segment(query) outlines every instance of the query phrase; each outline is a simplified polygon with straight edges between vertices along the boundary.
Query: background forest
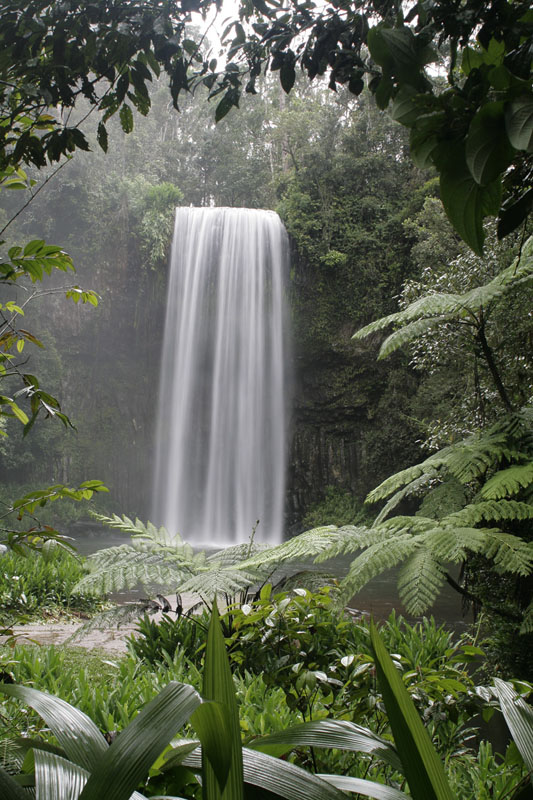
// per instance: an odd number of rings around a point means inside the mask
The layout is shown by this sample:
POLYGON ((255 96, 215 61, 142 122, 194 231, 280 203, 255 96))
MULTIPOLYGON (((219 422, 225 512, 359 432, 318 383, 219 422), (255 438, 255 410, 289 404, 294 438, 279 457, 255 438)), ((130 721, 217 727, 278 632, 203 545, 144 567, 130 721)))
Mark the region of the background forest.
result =
MULTIPOLYGON (((23 449, 13 420, 14 435, 1 443, 9 467, 2 479, 15 494, 33 483, 77 482, 97 475, 110 489, 110 506, 145 519, 150 511, 153 428, 166 288, 166 274, 175 205, 219 205, 272 208, 280 213, 293 242, 293 264, 290 279, 295 374, 287 515, 292 530, 302 529, 302 518, 332 491, 351 519, 368 491, 389 473, 418 459, 418 440, 426 440, 431 401, 406 355, 386 365, 376 364, 375 344, 351 342, 351 335, 362 325, 393 310, 405 280, 419 278, 424 267, 456 257, 461 247, 434 199, 436 191, 431 175, 412 166, 402 129, 379 113, 365 96, 359 99, 302 82, 287 97, 275 81, 266 80, 260 97, 248 98, 240 110, 238 127, 230 116, 215 125, 211 106, 201 97, 187 100, 178 114, 170 107, 164 86, 153 87, 151 115, 136 115, 134 131, 126 137, 117 120, 109 126, 109 152, 78 153, 40 193, 11 229, 12 241, 29 237, 61 242, 76 264, 78 282, 100 294, 99 308, 68 304, 56 297, 42 297, 28 309, 46 349, 30 353, 31 372, 45 372, 51 389, 69 410, 77 430, 64 431, 53 424, 37 427, 23 449)), ((443 392, 442 412, 445 416, 448 388, 443 392)))
MULTIPOLYGON (((125 0, 94 3, 1 0, 0 57, 2 230, 0 363, 3 502, 0 611, 4 622, 21 613, 95 613, 111 591, 142 584, 176 589, 176 609, 162 596, 103 612, 115 620, 141 609, 167 613, 158 623, 144 616, 121 659, 19 645, 12 629, 2 654, 0 792, 11 800, 30 797, 90 800, 172 796, 206 800, 269 798, 339 800, 348 792, 382 800, 530 799, 533 773, 530 646, 533 635, 531 278, 533 273, 531 158, 533 143, 531 64, 533 17, 525 3, 419 2, 408 8, 394 2, 332 3, 243 2, 226 32, 226 59, 219 67, 190 23, 189 9, 209 11, 212 4, 199 0, 179 4, 125 0), (293 325, 293 408, 287 489, 287 531, 296 535, 266 549, 253 540, 214 553, 195 550, 174 533, 119 515, 98 517, 133 540, 74 563, 58 547, 53 499, 99 499, 99 509, 149 516, 153 431, 168 256, 174 208, 180 204, 276 208, 290 233, 293 257, 288 291, 293 325), (474 629, 458 636, 426 619, 414 626, 393 614, 380 627, 345 606, 371 579, 395 565, 400 599, 415 616, 427 612, 447 583, 482 617, 474 629), (285 573, 302 559, 344 558, 348 573, 335 582, 299 573, 291 582, 285 573), (200 615, 183 607, 181 591, 203 600, 200 615), (503 742, 491 720, 507 722, 503 742)), ((87 512, 64 505, 65 530, 87 512)))

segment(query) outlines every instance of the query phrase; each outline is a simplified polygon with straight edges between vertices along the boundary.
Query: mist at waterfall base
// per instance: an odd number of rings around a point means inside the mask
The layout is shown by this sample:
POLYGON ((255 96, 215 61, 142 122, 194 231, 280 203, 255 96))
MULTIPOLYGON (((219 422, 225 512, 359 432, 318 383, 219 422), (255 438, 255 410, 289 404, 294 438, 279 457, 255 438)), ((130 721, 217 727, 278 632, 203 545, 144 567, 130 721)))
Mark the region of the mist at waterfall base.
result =
POLYGON ((285 304, 285 283, 288 270, 288 238, 279 217, 274 212, 232 208, 177 208, 170 266, 159 394, 152 520, 195 545, 221 546, 249 541, 257 524, 256 540, 274 544, 281 541, 284 505, 286 447, 287 363, 287 316, 285 304))

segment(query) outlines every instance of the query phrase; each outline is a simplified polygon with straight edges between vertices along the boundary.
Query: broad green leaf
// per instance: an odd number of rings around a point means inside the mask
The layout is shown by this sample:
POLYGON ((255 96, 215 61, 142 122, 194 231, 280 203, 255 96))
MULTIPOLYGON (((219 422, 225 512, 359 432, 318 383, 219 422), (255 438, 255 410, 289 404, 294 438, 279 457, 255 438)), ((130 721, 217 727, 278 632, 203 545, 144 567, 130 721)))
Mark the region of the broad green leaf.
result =
POLYGON ((215 121, 218 122, 227 115, 233 106, 237 106, 239 97, 238 92, 234 88, 230 88, 224 95, 218 104, 215 111, 215 121))
POLYGON ((341 790, 355 793, 373 798, 377 800, 407 800, 408 796, 403 792, 394 788, 368 780, 346 776, 319 774, 318 776, 332 785, 341 790))
POLYGON ((411 87, 403 85, 395 97, 391 107, 391 118, 405 126, 409 127, 415 122, 419 115, 419 109, 414 101, 418 93, 411 87))
POLYGON ((435 749, 397 670, 389 656, 374 624, 371 622, 370 631, 372 648, 375 660, 378 680, 396 745, 413 800, 455 800, 446 778, 441 760, 435 749))
POLYGON ((39 239, 34 239, 36 240, 32 240, 26 244, 23 251, 23 255, 26 256, 34 255, 42 250, 45 242, 39 239))
POLYGON ((149 769, 177 732, 187 721, 193 712, 201 704, 201 698, 191 686, 171 682, 146 706, 142 710, 106 751, 97 764, 80 796, 80 800, 128 800, 138 784, 148 773, 149 769))
POLYGON ((34 749, 35 773, 36 800, 77 800, 86 783, 90 773, 78 765, 53 753, 34 749))
POLYGON ((533 784, 533 709, 516 692, 511 684, 495 677, 494 682, 501 709, 515 743, 523 759, 527 769, 531 773, 530 777, 533 784))
POLYGON ((134 125, 133 120, 133 114, 131 108, 127 104, 123 104, 120 109, 119 116, 122 129, 126 133, 130 133, 133 129, 134 125))
POLYGON ((97 132, 97 140, 99 145, 104 152, 107 153, 108 147, 108 137, 107 130, 103 122, 99 122, 97 132))
MULTIPOLYGON (((346 795, 325 781, 290 763, 250 749, 242 748, 244 780, 246 784, 271 793, 278 798, 286 800, 346 800, 346 795)), ((198 768, 200 764, 200 757, 197 752, 193 752, 184 759, 184 764, 193 768, 198 768)))
POLYGON ((19 786, 7 772, 0 767, 0 795, 3 800, 28 800, 28 796, 27 792, 19 786))
POLYGON ((231 729, 231 718, 229 709, 220 703, 211 701, 204 703, 197 708, 191 717, 190 721, 199 737, 204 755, 208 760, 216 776, 219 786, 223 789, 226 785, 233 755, 234 738, 227 736, 225 732, 231 729))
POLYGON ((324 748, 332 748, 372 754, 381 759, 401 772, 401 763, 395 748, 391 743, 369 730, 349 721, 327 719, 301 724, 257 739, 250 745, 251 749, 263 751, 269 754, 279 756, 296 747, 309 746, 324 748))
POLYGON ((218 610, 215 597, 207 640, 203 682, 203 695, 206 700, 212 700, 226 706, 227 727, 218 731, 212 731, 208 741, 210 749, 202 752, 202 764, 203 780, 208 800, 243 800, 243 779, 242 748, 238 710, 234 686, 219 619, 218 610), (212 757, 216 764, 222 748, 215 745, 216 736, 223 736, 230 741, 231 762, 228 768, 226 782, 221 786, 211 763, 212 757))
POLYGON ((18 698, 35 710, 45 721, 69 759, 83 767, 90 770, 100 763, 103 756, 109 748, 102 734, 90 718, 76 708, 58 698, 32 688, 15 685, 0 685, 0 691, 12 697, 18 698))
POLYGON ((510 143, 506 130, 503 101, 485 104, 473 118, 466 141, 465 153, 468 167, 477 184, 484 186, 496 180, 511 162, 515 151, 510 143))
POLYGON ((294 85, 296 76, 293 60, 288 57, 286 57, 280 69, 280 82, 285 93, 289 94, 294 85))
POLYGON ((452 168, 441 172, 440 181, 440 189, 441 199, 446 212, 454 228, 468 245, 472 248, 477 255, 482 256, 484 239, 483 220, 484 216, 498 213, 501 195, 501 182, 496 182, 483 187, 477 184, 469 172, 458 172, 452 168))
POLYGON ((518 150, 526 150, 530 153, 533 149, 533 97, 529 96, 524 96, 511 103, 506 112, 505 119, 506 128, 509 139, 514 147, 518 150))
POLYGON ((29 419, 26 414, 15 402, 11 401, 8 404, 11 409, 13 413, 24 425, 28 425, 29 419))

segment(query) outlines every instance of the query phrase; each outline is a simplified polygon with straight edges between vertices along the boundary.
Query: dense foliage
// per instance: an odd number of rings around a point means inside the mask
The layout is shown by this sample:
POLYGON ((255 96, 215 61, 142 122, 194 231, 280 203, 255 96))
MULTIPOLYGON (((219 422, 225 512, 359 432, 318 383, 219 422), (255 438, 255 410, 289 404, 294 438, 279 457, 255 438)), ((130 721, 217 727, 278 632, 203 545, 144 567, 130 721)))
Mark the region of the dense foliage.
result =
POLYGON ((257 79, 265 65, 279 73, 281 85, 288 94, 295 83, 297 64, 312 79, 328 73, 331 90, 345 84, 353 94, 360 95, 367 84, 379 109, 390 107, 392 117, 410 130, 410 154, 419 167, 434 166, 440 175, 440 197, 453 227, 478 255, 482 255, 484 238, 483 218, 499 214, 499 234, 502 238, 525 221, 531 208, 531 162, 533 123, 533 103, 530 47, 533 21, 527 2, 488 4, 473 0, 459 5, 448 0, 432 3, 418 2, 407 10, 397 1, 319 4, 290 2, 281 6, 272 0, 241 6, 241 20, 253 21, 252 30, 245 30, 239 21, 234 23, 230 53, 234 59, 219 77, 199 77, 202 82, 225 93, 216 110, 220 118, 238 103, 244 83, 245 91, 255 93, 257 79))
POLYGON ((73 591, 75 586, 86 573, 87 569, 80 558, 61 550, 53 550, 43 557, 35 553, 24 555, 9 553, 2 555, 0 566, 0 617, 4 624, 11 619, 36 617, 40 619, 48 617, 52 618, 62 614, 77 615, 85 615, 101 608, 103 602, 92 594, 81 594, 73 591))
MULTIPOLYGON (((344 672, 335 683, 342 698, 342 720, 332 719, 331 690, 315 691, 327 673, 307 673, 299 692, 314 692, 313 721, 297 725, 291 703, 277 687, 265 687, 262 676, 253 676, 242 663, 243 676, 232 680, 215 611, 209 632, 201 672, 187 658, 187 652, 197 663, 199 654, 181 650, 172 658, 162 651, 159 663, 148 668, 129 658, 118 663, 93 657, 81 661, 53 648, 41 654, 18 648, 4 664, 4 675, 32 681, 39 689, 3 684, 2 714, 13 737, 22 725, 25 738, 4 740, 0 777, 6 797, 19 799, 27 795, 16 787, 38 785, 42 798, 52 789, 78 797, 91 773, 82 797, 97 797, 103 780, 116 798, 129 797, 134 788, 145 796, 199 797, 198 770, 203 770, 203 800, 206 776, 213 769, 213 797, 218 798, 223 784, 230 781, 232 800, 242 795, 241 760, 233 761, 243 738, 244 783, 291 800, 305 796, 323 800, 345 796, 322 785, 324 778, 333 786, 380 799, 405 797, 404 775, 413 798, 518 797, 529 779, 526 773, 531 756, 527 745, 532 716, 524 699, 532 687, 496 682, 494 687, 476 687, 464 666, 481 652, 466 641, 453 643, 451 635, 428 620, 413 629, 392 617, 378 635, 372 624, 350 622, 355 637, 341 660, 344 672), (471 730, 463 727, 481 707, 488 717, 497 706, 503 710, 515 740, 503 758, 495 757, 488 742, 483 742, 478 755, 470 747, 471 730), (202 703, 198 688, 210 707, 191 716, 183 738, 165 746, 188 716, 182 704, 191 700, 194 708, 202 703), (384 642, 398 650, 390 660, 384 642), (415 701, 427 728, 427 733, 409 697, 415 701), (42 690, 56 692, 76 708, 42 690), (232 715, 238 727, 227 730, 232 715), (203 759, 195 752, 200 739, 203 759), (194 685, 183 686, 185 674, 194 685), (13 703, 14 697, 24 702, 23 708, 13 703)), ((262 615, 260 627, 282 647, 284 640, 298 636, 307 611, 319 625, 321 634, 335 637, 340 620, 326 610, 325 594, 315 596, 266 596, 244 612, 244 616, 262 615), (287 626, 269 625, 269 615, 283 615, 287 626)), ((254 648, 253 661, 262 653, 267 663, 271 656, 268 647, 254 648)), ((299 686, 301 675, 295 674, 294 685, 299 686)), ((287 642, 295 658, 295 644, 287 642)))

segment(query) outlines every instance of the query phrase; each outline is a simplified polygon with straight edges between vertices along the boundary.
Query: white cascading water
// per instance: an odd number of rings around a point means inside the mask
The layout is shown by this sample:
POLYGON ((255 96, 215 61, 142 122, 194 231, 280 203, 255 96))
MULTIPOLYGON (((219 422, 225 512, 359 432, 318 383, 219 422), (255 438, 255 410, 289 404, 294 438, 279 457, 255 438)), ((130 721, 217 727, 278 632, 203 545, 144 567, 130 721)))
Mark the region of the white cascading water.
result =
POLYGON ((286 437, 286 329, 285 284, 288 261, 288 239, 282 223, 275 212, 232 208, 177 208, 172 250, 162 362, 157 431, 153 521, 195 543, 223 545, 248 541, 258 520, 256 539, 274 544, 281 540, 284 500, 286 437))

